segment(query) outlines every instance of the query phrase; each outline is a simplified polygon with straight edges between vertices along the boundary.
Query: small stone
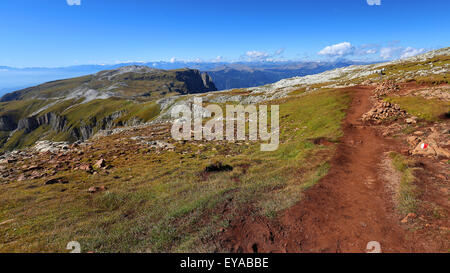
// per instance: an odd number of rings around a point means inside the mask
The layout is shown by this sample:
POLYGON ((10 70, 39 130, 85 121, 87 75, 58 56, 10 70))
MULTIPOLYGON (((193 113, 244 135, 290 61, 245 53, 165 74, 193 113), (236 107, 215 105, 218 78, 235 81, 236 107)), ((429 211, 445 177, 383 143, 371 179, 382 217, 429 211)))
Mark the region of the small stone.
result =
POLYGON ((62 178, 56 178, 48 180, 43 184, 48 185, 50 185, 59 183, 63 184, 67 184, 68 182, 62 178))
POLYGON ((412 146, 416 146, 420 141, 420 139, 416 136, 408 136, 410 137, 406 137, 408 138, 406 139, 409 145, 410 144, 412 146))
POLYGON ((16 220, 14 219, 11 219, 4 221, 0 223, 0 226, 3 225, 14 222, 16 220))
POLYGON ((437 174, 436 177, 442 180, 446 180, 446 177, 445 176, 441 174, 437 174))
POLYGON ((89 164, 84 164, 80 166, 79 169, 82 170, 86 171, 90 171, 92 170, 92 166, 89 164))
POLYGON ((89 193, 94 193, 99 191, 103 191, 107 189, 105 186, 96 186, 94 187, 90 187, 88 190, 89 193))
POLYGON ((104 159, 101 159, 97 161, 94 166, 96 168, 100 168, 105 167, 106 163, 104 159))
POLYGON ((408 213, 407 217, 411 219, 414 219, 418 216, 414 213, 408 213))
POLYGON ((25 181, 27 179, 25 175, 23 174, 19 175, 19 177, 17 179, 17 181, 22 182, 20 181, 25 181))

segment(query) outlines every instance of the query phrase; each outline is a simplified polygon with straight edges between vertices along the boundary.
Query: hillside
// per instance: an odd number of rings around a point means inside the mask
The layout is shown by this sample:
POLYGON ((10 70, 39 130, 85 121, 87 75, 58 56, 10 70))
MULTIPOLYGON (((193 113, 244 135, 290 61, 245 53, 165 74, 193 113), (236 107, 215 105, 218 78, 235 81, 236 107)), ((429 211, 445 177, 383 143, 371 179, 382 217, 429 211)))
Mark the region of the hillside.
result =
MULTIPOLYGON (((99 131, 94 137, 76 144, 41 142, 31 148, 5 153, 0 157, 0 252, 65 252, 67 242, 79 241, 84 252, 365 252, 368 241, 379 241, 383 252, 448 252, 450 223, 449 219, 450 107, 450 47, 407 59, 388 63, 340 68, 314 75, 286 79, 260 87, 166 97, 152 104, 158 109, 146 123, 99 131), (194 97, 201 97, 205 103, 215 103, 223 108, 227 104, 264 104, 280 106, 280 145, 276 151, 261 152, 259 141, 175 141, 170 134, 171 123, 170 110, 179 105, 191 106, 194 97)), ((98 109, 104 106, 93 101, 66 109, 67 119, 76 120, 75 114, 98 109)), ((101 101, 110 103, 112 113, 121 107, 122 99, 112 97, 101 101)), ((38 100, 28 112, 42 108, 38 100)), ((17 105, 15 109, 28 109, 17 105)))
POLYGON ((60 141, 74 141, 87 139, 100 129, 105 129, 128 124, 137 124, 149 121, 159 113, 159 107, 155 102, 160 99, 179 95, 200 93, 217 90, 215 86, 207 74, 192 69, 166 70, 151 69, 146 66, 127 66, 112 70, 102 71, 92 75, 46 83, 35 87, 28 88, 4 95, 0 100, 0 148, 7 150, 28 146, 40 139, 60 141))

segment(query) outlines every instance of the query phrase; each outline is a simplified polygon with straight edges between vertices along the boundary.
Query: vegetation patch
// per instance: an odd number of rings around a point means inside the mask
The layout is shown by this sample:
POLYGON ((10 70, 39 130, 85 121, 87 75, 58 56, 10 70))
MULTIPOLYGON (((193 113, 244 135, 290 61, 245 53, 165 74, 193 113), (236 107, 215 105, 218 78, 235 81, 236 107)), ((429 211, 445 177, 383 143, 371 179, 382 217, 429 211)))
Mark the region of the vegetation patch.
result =
POLYGON ((406 214, 416 211, 417 207, 416 191, 416 187, 414 184, 415 179, 413 163, 400 154, 393 152, 392 151, 389 155, 396 170, 402 173, 400 184, 397 193, 397 204, 398 208, 401 213, 406 214))
MULTIPOLYGON (((97 140, 74 160, 80 164, 92 164, 102 157, 112 167, 94 174, 77 169, 65 168, 52 177, 17 182, 1 185, 0 198, 0 220, 15 219, 14 223, 0 227, 0 252, 16 251, 33 252, 44 252, 48 251, 65 252, 65 247, 69 241, 79 241, 83 252, 205 252, 220 251, 211 239, 230 223, 243 207, 251 209, 250 213, 275 217, 279 211, 289 207, 301 200, 303 191, 317 183, 329 170, 328 162, 333 156, 335 146, 314 142, 321 137, 334 143, 343 135, 341 125, 350 99, 346 92, 338 90, 316 92, 297 98, 288 98, 270 103, 280 105, 280 145, 278 150, 271 152, 261 152, 259 142, 245 141, 233 143, 225 141, 175 142, 175 150, 158 152, 129 139, 133 136, 150 136, 153 131, 144 128, 129 134, 117 134, 97 140), (45 181, 63 176, 68 184, 59 183, 44 185, 45 181), (199 175, 209 167, 227 171, 214 171, 205 176, 199 175), (88 188, 102 186, 108 190, 89 193, 88 188)), ((166 135, 154 134, 158 139, 171 138, 167 130, 166 135)))
POLYGON ((435 99, 425 99, 421 97, 414 96, 409 96, 405 97, 389 97, 384 100, 400 105, 401 108, 411 114, 427 121, 437 121, 439 120, 450 111, 450 103, 441 100, 435 99))

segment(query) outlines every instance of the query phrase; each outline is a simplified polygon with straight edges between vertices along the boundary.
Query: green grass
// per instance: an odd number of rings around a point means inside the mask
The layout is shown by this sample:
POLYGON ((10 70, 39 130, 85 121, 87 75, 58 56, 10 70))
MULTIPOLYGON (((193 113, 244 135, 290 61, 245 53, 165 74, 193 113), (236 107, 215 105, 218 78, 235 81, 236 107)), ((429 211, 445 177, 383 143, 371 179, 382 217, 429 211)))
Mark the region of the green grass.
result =
POLYGON ((441 119, 441 117, 450 112, 450 103, 436 99, 425 99, 421 97, 389 97, 385 100, 394 103, 399 104, 401 108, 405 110, 411 114, 427 121, 437 121, 441 119))
POLYGON ((53 101, 49 100, 50 101, 43 100, 28 100, 24 101, 18 101, 4 102, 0 102, 0 116, 8 116, 17 123, 20 119, 25 118, 53 101))
POLYGON ((1 186, 0 197, 0 220, 16 219, 14 223, 0 227, 0 252, 12 251, 39 252, 53 251, 64 252, 67 242, 75 240, 81 243, 82 251, 109 252, 210 252, 217 249, 212 240, 222 227, 226 227, 236 214, 242 213, 275 217, 282 210, 301 200, 303 192, 317 183, 329 170, 328 162, 333 155, 335 147, 315 145, 312 138, 323 137, 335 141, 342 135, 341 125, 345 110, 348 106, 349 98, 345 91, 320 91, 297 98, 288 99, 272 102, 280 105, 281 142, 278 151, 260 152, 260 142, 250 142, 247 146, 225 142, 206 142, 199 146, 192 142, 177 145, 176 150, 156 154, 143 147, 135 148, 119 135, 110 136, 94 144, 98 149, 90 151, 76 162, 94 162, 99 158, 105 158, 113 167, 106 173, 91 176, 85 172, 68 170, 58 173, 58 177, 65 177, 70 183, 43 186, 43 180, 17 182, 1 186), (202 175, 203 168, 216 161, 233 166, 232 171, 202 175), (88 187, 105 185, 109 190, 92 194, 87 193, 88 187), (120 152, 125 152, 119 158, 112 158, 120 152))
POLYGON ((429 76, 424 76, 416 77, 415 79, 417 83, 422 84, 431 84, 435 85, 444 84, 449 84, 450 82, 450 73, 446 73, 446 74, 433 75, 429 76))
POLYGON ((48 125, 44 125, 39 127, 35 130, 27 134, 24 129, 16 131, 8 140, 1 149, 6 150, 18 149, 30 146, 40 139, 44 138, 47 134, 51 133, 51 129, 48 125))
POLYGON ((402 174, 400 183, 397 194, 397 198, 398 208, 401 213, 406 214, 411 212, 415 212, 417 208, 416 190, 416 186, 414 184, 415 179, 414 172, 414 168, 410 166, 412 163, 399 154, 392 151, 389 155, 396 170, 402 174))
POLYGON ((125 122, 133 118, 137 118, 143 122, 147 122, 151 120, 157 116, 160 112, 159 105, 154 102, 145 102, 147 103, 135 104, 134 104, 126 108, 127 114, 117 120, 116 122, 120 121, 125 122))

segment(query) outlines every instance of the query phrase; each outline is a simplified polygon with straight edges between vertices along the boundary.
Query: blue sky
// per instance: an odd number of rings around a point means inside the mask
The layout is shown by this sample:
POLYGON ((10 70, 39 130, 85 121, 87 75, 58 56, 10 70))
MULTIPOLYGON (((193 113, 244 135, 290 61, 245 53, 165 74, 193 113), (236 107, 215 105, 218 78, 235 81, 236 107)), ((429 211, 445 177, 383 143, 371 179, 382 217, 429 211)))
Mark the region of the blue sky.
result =
POLYGON ((28 67, 33 66, 51 67, 84 64, 109 64, 131 61, 188 60, 221 61, 255 60, 324 60, 340 58, 363 60, 393 59, 413 55, 427 50, 450 46, 450 0, 424 1, 408 0, 381 0, 381 5, 369 5, 366 0, 330 0, 292 1, 238 0, 83 0, 77 5, 78 0, 2 0, 0 8, 0 66, 28 67))

